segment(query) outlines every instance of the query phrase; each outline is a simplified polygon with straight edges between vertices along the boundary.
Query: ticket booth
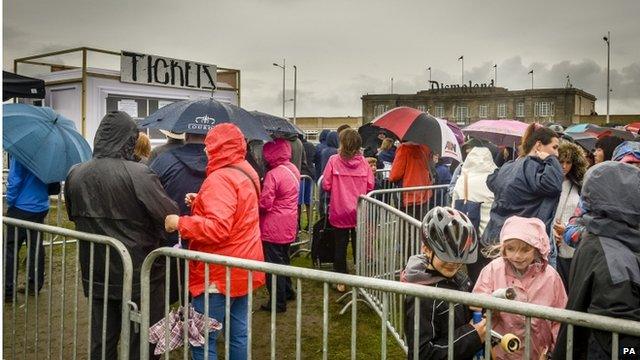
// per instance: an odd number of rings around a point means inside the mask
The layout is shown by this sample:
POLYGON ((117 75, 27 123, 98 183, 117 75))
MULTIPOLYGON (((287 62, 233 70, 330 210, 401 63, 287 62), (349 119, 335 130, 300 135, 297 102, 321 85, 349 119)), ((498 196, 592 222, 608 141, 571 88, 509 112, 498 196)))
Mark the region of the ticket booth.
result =
MULTIPOLYGON (((219 67, 216 65, 128 51, 117 52, 88 48, 78 48, 22 58, 14 60, 14 72, 18 73, 22 68, 43 69, 42 73, 35 73, 31 76, 44 80, 46 96, 40 104, 51 107, 63 115, 74 121, 78 129, 91 145, 100 120, 107 112, 117 110, 126 112, 135 119, 144 118, 161 107, 176 101, 199 99, 212 97, 217 100, 240 106, 240 70, 219 67), (87 58, 96 53, 103 57, 111 57, 111 63, 120 60, 120 69, 111 69, 89 66, 87 58), (81 65, 69 65, 60 61, 65 56, 82 56, 81 65)), ((153 143, 163 142, 166 137, 156 130, 150 130, 149 135, 153 143)))

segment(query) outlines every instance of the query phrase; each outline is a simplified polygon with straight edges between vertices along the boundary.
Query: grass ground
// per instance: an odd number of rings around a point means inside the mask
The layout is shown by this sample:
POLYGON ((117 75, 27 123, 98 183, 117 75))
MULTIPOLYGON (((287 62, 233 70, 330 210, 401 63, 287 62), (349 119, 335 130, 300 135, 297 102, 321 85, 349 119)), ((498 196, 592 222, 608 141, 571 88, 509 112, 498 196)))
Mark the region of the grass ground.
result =
MULTIPOLYGON (((62 358, 72 358, 75 347, 79 358, 87 358, 88 312, 86 299, 82 294, 82 287, 76 284, 76 244, 68 244, 63 252, 62 246, 55 246, 52 255, 47 248, 46 265, 47 278, 44 289, 39 293, 36 309, 35 297, 18 294, 14 308, 11 304, 4 304, 3 348, 5 358, 11 358, 14 349, 18 357, 35 358, 48 358, 47 354, 62 358)), ((302 359, 322 359, 323 287, 322 283, 303 280, 302 285, 302 359)), ((342 315, 338 314, 344 304, 335 302, 342 295, 331 289, 329 295, 329 318, 328 347, 329 359, 349 359, 351 344, 351 310, 342 315)), ((363 359, 380 358, 381 346, 381 324, 377 314, 360 302, 357 317, 357 357, 363 359)), ((295 359, 295 303, 290 303, 286 313, 278 314, 276 325, 276 359, 295 359)), ((255 359, 269 359, 271 335, 270 313, 257 311, 252 315, 253 331, 252 352, 255 359)), ((389 333, 387 343, 387 359, 402 359, 406 357, 389 333)), ((267 300, 268 292, 263 288, 255 291, 253 308, 257 309, 267 300)), ((292 259, 292 266, 312 268, 311 260, 305 256, 292 259)), ((51 208, 48 223, 56 225, 57 209, 51 208)), ((62 227, 74 228, 73 223, 68 221, 63 209, 62 227)), ((182 359, 182 349, 172 352, 171 359, 182 359)), ((24 282, 24 273, 18 282, 24 282)), ((219 343, 221 354, 223 344, 219 343)))

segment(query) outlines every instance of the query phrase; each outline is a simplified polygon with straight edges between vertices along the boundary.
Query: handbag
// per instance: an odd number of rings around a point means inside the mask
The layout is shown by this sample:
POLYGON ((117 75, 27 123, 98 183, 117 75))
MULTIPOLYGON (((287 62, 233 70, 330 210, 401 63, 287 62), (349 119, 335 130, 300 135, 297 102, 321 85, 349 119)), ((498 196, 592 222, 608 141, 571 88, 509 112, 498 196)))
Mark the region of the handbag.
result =
POLYGON ((459 211, 465 214, 469 219, 478 233, 479 228, 482 202, 477 202, 468 200, 468 176, 465 172, 463 175, 463 199, 459 199, 454 202, 454 208, 459 211))

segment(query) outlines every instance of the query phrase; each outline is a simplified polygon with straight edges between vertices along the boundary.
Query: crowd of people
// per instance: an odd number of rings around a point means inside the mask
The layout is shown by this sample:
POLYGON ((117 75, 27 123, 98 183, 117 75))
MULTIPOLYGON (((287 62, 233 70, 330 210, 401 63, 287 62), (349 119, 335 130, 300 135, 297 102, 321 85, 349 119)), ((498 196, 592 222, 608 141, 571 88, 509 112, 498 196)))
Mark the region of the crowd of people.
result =
MULTIPOLYGON (((358 197, 382 185, 374 170, 387 170, 385 181, 404 187, 449 184, 449 197, 436 197, 431 189, 405 193, 400 200, 404 211, 422 222, 422 250, 408 259, 401 281, 485 294, 510 286, 516 290, 516 300, 555 307, 638 320, 640 276, 638 256, 640 249, 640 144, 607 135, 598 140, 593 156, 546 126, 530 124, 518 149, 501 148, 475 138, 462 145, 463 163, 441 157, 426 145, 399 141, 385 132, 379 133, 374 146, 365 147, 358 131, 344 124, 335 131, 323 130, 316 146, 302 136, 274 133, 272 142, 248 141, 234 124, 219 124, 205 135, 167 133, 168 143, 151 150, 149 140, 125 112, 110 112, 103 118, 95 135, 93 159, 72 168, 65 183, 66 209, 77 230, 115 237, 128 248, 134 264, 133 302, 140 300, 140 268, 145 257, 157 247, 168 246, 286 265, 290 264, 290 245, 298 239, 302 214, 310 215, 312 180, 322 189, 320 210, 335 234, 333 271, 348 274, 347 248, 350 242, 355 261, 358 197)), ((230 320, 231 359, 246 359, 247 341, 248 271, 233 268, 228 289, 225 266, 191 262, 188 267, 190 301, 195 310, 204 314, 206 297, 210 316, 222 323, 230 320), (231 295, 230 319, 225 319, 225 294, 231 295), (208 269, 209 284, 205 283, 205 265, 208 269)), ((115 358, 120 328, 122 264, 112 259, 108 284, 104 284, 105 246, 80 243, 80 259, 85 296, 93 288, 91 358, 99 358, 104 346, 108 358, 115 358), (107 303, 106 343, 102 343, 103 303, 107 303)), ((422 298, 416 325, 414 299, 406 299, 405 333, 411 359, 414 342, 419 342, 420 359, 446 358, 448 333, 448 304, 422 298), (420 325, 419 339, 413 339, 413 328, 420 325)), ((31 200, 48 198, 47 186, 12 162, 7 193, 9 215, 43 222, 49 203, 31 200), (34 204, 25 209, 21 200, 34 204)), ((455 359, 472 358, 483 346, 487 322, 471 323, 473 309, 455 306, 455 359)), ((532 358, 565 358, 567 328, 549 320, 532 320, 532 358)), ((585 354, 611 355, 611 334, 574 328, 574 357, 579 358, 585 354)), ((277 276, 275 303, 265 302, 258 309, 283 313, 296 294, 289 278, 277 276)), ((516 315, 493 312, 493 330, 524 336, 524 318, 516 315)), ((164 299, 164 262, 154 264, 150 285, 153 298, 164 299)), ((192 346, 193 359, 216 359, 218 330, 210 333, 208 355, 202 346, 192 346)), ((171 263, 170 302, 179 300, 178 275, 184 263, 171 263)), ((255 272, 252 278, 254 290, 264 285, 272 292, 272 276, 255 272)), ((164 303, 151 301, 150 318, 152 325, 163 317, 164 303)), ((29 273, 32 288, 41 289, 45 269, 42 263, 39 276, 29 273)), ((131 358, 138 358, 138 335, 131 333, 131 358)), ((638 339, 620 335, 619 344, 640 347, 638 339)), ((523 353, 508 354, 496 348, 495 358, 521 358, 523 353)), ((5 297, 13 292, 12 278, 5 277, 5 297)), ((334 290, 345 293, 346 287, 339 283, 334 290)), ((307 217, 306 227, 314 220, 307 217)))

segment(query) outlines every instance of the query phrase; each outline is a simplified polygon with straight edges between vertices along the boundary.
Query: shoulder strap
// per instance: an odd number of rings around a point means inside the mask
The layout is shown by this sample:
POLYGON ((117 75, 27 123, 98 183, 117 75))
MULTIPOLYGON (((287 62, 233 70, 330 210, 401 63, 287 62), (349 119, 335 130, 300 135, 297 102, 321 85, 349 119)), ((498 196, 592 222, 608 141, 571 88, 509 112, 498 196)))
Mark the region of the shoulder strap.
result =
POLYGON ((236 165, 229 165, 228 167, 239 171, 245 175, 251 182, 254 186, 255 191, 258 198, 259 200, 260 196, 260 191, 259 186, 258 186, 250 175, 250 174, 240 167, 236 165))

